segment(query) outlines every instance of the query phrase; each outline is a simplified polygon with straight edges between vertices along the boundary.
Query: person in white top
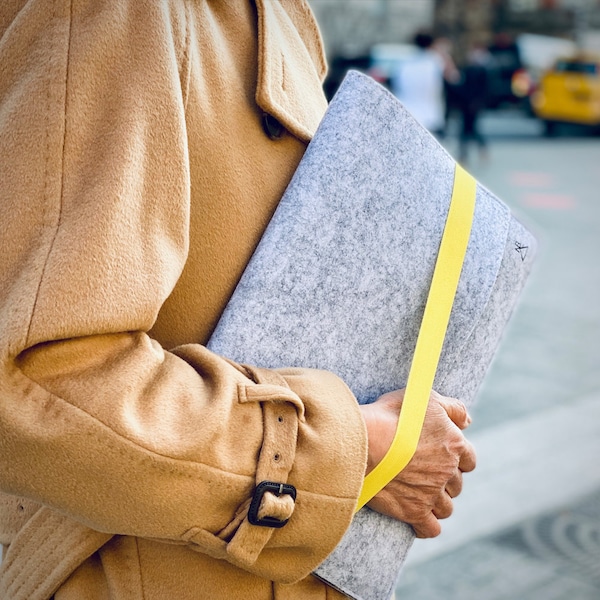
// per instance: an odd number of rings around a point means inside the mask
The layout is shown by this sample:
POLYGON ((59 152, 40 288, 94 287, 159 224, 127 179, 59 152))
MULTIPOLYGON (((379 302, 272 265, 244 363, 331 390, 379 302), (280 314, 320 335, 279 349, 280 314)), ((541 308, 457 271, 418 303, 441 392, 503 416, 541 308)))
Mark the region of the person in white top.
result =
POLYGON ((443 132, 445 122, 444 81, 444 62, 440 55, 432 47, 434 39, 430 34, 421 32, 416 34, 414 42, 418 49, 415 55, 406 60, 401 62, 392 77, 391 84, 391 89, 394 94, 420 123, 434 134, 443 132))

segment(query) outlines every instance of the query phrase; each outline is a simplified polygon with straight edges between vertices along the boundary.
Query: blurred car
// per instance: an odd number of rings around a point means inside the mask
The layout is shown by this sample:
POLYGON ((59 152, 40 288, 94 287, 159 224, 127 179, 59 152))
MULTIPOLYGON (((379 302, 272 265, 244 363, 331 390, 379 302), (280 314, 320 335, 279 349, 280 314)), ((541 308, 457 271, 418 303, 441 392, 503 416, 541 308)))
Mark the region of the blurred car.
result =
POLYGON ((498 34, 494 44, 488 47, 491 58, 488 70, 488 108, 497 108, 504 105, 513 105, 531 112, 531 99, 538 85, 542 74, 552 66, 557 58, 572 54, 576 48, 575 43, 570 40, 539 34, 523 33, 516 36, 513 40, 505 34, 498 34))
POLYGON ((416 47, 409 44, 374 44, 365 55, 335 55, 330 61, 327 78, 324 83, 324 90, 328 100, 332 98, 349 70, 357 70, 367 74, 383 85, 389 88, 392 76, 402 62, 415 54, 416 47))
POLYGON ((569 123, 585 125, 595 128, 600 132, 600 56, 579 54, 566 58, 558 59, 555 63, 553 68, 543 75, 538 88, 532 98, 532 105, 535 115, 544 121, 548 135, 554 133, 556 125, 560 123, 569 123))
POLYGON ((487 82, 487 107, 493 109, 508 104, 519 104, 529 93, 529 84, 523 86, 524 79, 518 87, 518 96, 515 92, 513 81, 516 77, 526 77, 527 73, 522 62, 520 49, 518 43, 504 34, 499 34, 493 44, 488 47, 490 58, 487 68, 488 73, 487 82))
POLYGON ((417 51, 416 45, 408 44, 382 44, 374 44, 370 49, 369 58, 369 67, 367 73, 374 79, 385 86, 390 87, 391 81, 401 64, 415 55, 417 51))

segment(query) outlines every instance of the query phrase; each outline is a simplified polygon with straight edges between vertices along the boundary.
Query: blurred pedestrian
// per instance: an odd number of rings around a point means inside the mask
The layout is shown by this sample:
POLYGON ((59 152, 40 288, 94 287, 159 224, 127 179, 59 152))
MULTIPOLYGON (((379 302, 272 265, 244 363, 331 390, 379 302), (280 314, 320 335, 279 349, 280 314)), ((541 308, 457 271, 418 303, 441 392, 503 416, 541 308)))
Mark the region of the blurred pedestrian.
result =
POLYGON ((452 42, 448 37, 440 36, 433 41, 432 48, 440 57, 443 63, 443 89, 444 111, 444 124, 442 132, 443 136, 447 133, 447 129, 451 113, 458 105, 458 94, 461 75, 452 55, 452 42))
POLYGON ((458 96, 458 104, 461 116, 461 128, 459 136, 459 160, 462 164, 468 161, 468 149, 470 140, 476 142, 481 160, 487 158, 487 142, 479 127, 479 117, 486 104, 488 81, 487 69, 490 61, 490 54, 483 46, 474 45, 468 53, 466 63, 462 69, 460 86, 458 96))
POLYGON ((396 70, 392 75, 391 88, 394 94, 420 123, 430 131, 439 135, 443 134, 445 121, 444 82, 443 76, 445 67, 444 61, 438 52, 433 49, 434 37, 428 32, 418 32, 414 38, 414 43, 417 48, 415 55, 406 60, 401 62, 396 70))

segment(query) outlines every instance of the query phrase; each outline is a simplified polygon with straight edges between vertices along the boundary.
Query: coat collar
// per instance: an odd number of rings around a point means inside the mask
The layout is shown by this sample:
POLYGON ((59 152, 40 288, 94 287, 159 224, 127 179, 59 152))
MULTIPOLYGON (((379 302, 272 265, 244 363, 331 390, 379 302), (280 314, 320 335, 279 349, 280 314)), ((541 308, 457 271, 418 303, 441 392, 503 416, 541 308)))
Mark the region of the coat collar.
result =
POLYGON ((256 102, 265 111, 277 118, 293 135, 306 142, 310 141, 327 107, 327 102, 322 89, 322 81, 326 72, 326 66, 321 39, 315 20, 308 6, 303 4, 301 8, 295 7, 293 17, 288 13, 279 0, 256 0, 258 20, 258 76, 256 102))

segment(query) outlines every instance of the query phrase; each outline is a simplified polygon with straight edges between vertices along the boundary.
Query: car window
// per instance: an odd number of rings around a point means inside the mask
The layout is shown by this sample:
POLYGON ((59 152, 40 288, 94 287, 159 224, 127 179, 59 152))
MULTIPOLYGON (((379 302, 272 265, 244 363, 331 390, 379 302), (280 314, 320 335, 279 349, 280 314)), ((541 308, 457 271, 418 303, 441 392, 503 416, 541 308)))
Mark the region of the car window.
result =
POLYGON ((588 74, 595 75, 599 73, 598 66, 597 64, 591 62, 567 61, 563 60, 557 62, 555 69, 558 72, 564 72, 588 74))

